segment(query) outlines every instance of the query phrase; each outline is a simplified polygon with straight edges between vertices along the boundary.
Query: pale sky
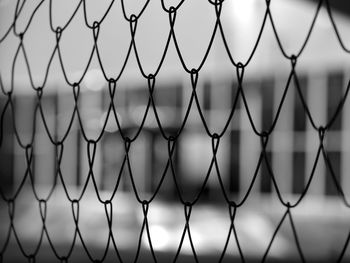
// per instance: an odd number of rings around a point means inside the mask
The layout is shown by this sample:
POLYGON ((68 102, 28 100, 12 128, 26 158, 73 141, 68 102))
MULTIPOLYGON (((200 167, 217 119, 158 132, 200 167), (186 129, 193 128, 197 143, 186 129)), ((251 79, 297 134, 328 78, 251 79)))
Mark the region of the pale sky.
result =
MULTIPOLYGON (((176 15, 175 32, 184 61, 189 69, 198 67, 206 51, 215 22, 215 14, 213 6, 206 1, 196 0, 188 0, 181 6, 176 15)), ((250 55, 260 29, 265 9, 265 1, 250 0, 246 1, 224 1, 221 19, 227 41, 233 58, 244 63, 250 55)), ((147 74, 154 73, 161 58, 169 32, 169 20, 167 15, 161 8, 160 1, 151 0, 145 11, 138 21, 136 35, 136 42, 142 66, 147 74)), ((280 0, 271 2, 271 11, 282 44, 289 55, 298 53, 317 7, 310 2, 300 1, 280 0)), ((116 77, 121 69, 131 40, 129 26, 123 17, 120 1, 116 1, 100 28, 98 43, 104 68, 109 77, 116 77)), ((298 64, 299 68, 316 70, 325 66, 336 67, 345 64, 349 65, 349 56, 342 51, 326 13, 321 11, 309 42, 298 64)), ((45 1, 34 16, 29 28, 24 37, 24 43, 35 84, 39 86, 43 79, 50 55, 55 47, 56 39, 49 26, 49 1, 45 1)), ((93 45, 93 31, 85 27, 82 4, 71 23, 62 34, 60 45, 64 64, 70 80, 78 80, 86 65, 93 45)), ((271 29, 270 23, 268 20, 259 46, 246 72, 253 74, 262 70, 269 71, 273 69, 286 70, 290 69, 290 62, 283 58, 271 29)), ((203 71, 216 74, 232 72, 233 68, 223 47, 221 38, 218 33, 203 71)), ((12 64, 19 41, 11 32, 0 45, 0 73, 4 83, 9 83, 11 78, 12 64)), ((79 1, 78 0, 53 1, 53 27, 63 26, 75 9, 79 1)), ((173 44, 171 43, 160 74, 166 78, 170 76, 181 75, 184 71, 180 63, 173 44)), ((12 21, 16 1, 3 1, 0 10, 0 36, 3 36, 12 21)), ((101 18, 108 8, 110 1, 94 1, 90 0, 86 2, 88 20, 90 24, 101 18)), ((24 30, 33 11, 40 1, 27 1, 18 19, 16 31, 20 32, 24 30)), ((350 20, 336 14, 336 22, 345 44, 350 48, 350 20)), ((15 74, 18 81, 25 79, 26 69, 21 51, 15 64, 15 74)), ((125 8, 127 15, 137 14, 142 7, 139 1, 126 1, 125 8)), ((56 53, 49 75, 49 79, 62 78, 58 64, 58 57, 56 53)), ((140 74, 133 54, 127 65, 126 76, 140 74)), ((94 70, 99 69, 95 55, 89 69, 94 70)), ((165 1, 167 8, 178 1, 165 1)))

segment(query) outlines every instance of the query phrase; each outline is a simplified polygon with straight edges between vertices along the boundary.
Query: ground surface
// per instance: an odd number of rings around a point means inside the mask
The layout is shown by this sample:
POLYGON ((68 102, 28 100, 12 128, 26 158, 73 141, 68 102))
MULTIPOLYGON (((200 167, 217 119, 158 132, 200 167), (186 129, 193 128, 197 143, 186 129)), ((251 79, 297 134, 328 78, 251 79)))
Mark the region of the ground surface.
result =
MULTIPOLYGON (((336 262, 349 234, 350 228, 350 213, 336 197, 322 200, 318 198, 307 198, 301 205, 291 211, 302 251, 307 262, 336 262)), ((274 198, 261 196, 249 199, 245 205, 236 212, 235 225, 241 249, 247 262, 260 262, 286 209, 274 198)), ((200 203, 193 207, 189 222, 191 234, 199 262, 218 262, 228 236, 230 225, 229 211, 227 207, 216 203, 200 203)), ((147 212, 150 233, 157 262, 173 262, 186 223, 183 206, 176 202, 166 202, 159 199, 151 203, 147 212)), ((143 218, 142 206, 131 196, 126 194, 119 194, 113 201, 113 209, 112 230, 123 262, 134 262, 143 218)), ((94 259, 101 258, 108 241, 108 226, 104 206, 97 202, 96 197, 92 194, 86 194, 79 205, 79 229, 87 248, 94 259)), ((57 193, 47 204, 46 226, 50 237, 60 256, 66 255, 72 242, 75 227, 70 204, 63 195, 57 193)), ((29 254, 33 253, 38 242, 42 225, 38 203, 29 196, 22 195, 15 204, 15 218, 13 225, 24 250, 29 254)), ((270 249, 266 262, 301 262, 288 216, 281 226, 270 249)), ((4 262, 29 262, 23 256, 13 235, 4 255, 4 262)), ((35 262, 58 262, 53 253, 45 236, 42 244, 35 262)), ((241 262, 238 249, 232 234, 223 262, 241 262)), ((186 234, 177 262, 195 262, 187 234, 186 234)), ((90 262, 78 237, 69 262, 90 262)), ((4 202, 1 209, 0 238, 0 248, 2 248, 10 220, 4 202)), ((153 262, 145 232, 141 242, 141 251, 137 262, 153 262)), ((105 262, 119 262, 111 245, 105 262)), ((350 262, 350 248, 347 248, 343 262, 350 262)))

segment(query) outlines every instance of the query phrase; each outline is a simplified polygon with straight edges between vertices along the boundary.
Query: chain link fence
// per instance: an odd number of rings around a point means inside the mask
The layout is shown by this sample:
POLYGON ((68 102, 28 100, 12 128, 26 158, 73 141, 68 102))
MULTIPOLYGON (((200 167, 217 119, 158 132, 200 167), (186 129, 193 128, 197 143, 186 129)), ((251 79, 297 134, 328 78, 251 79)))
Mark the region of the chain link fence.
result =
MULTIPOLYGON (((323 221, 326 214, 334 219, 339 214, 345 215, 340 239, 331 241, 338 247, 324 259, 344 263, 349 257, 349 172, 346 168, 349 136, 347 128, 348 98, 350 83, 346 70, 331 73, 325 82, 309 79, 298 70, 303 67, 303 57, 323 15, 327 18, 341 57, 348 61, 350 43, 345 43, 328 0, 321 0, 312 7, 313 14, 300 46, 293 52, 289 52, 281 37, 273 8, 277 1, 256 1, 263 10, 258 17, 249 16, 242 3, 231 6, 232 1, 209 0, 201 2, 211 16, 210 25, 197 28, 198 32, 207 32, 207 42, 195 43, 195 32, 179 33, 180 25, 190 1, 143 1, 131 12, 130 1, 107 1, 93 5, 87 0, 59 4, 55 1, 18 1, 12 3, 11 21, 1 25, 0 48, 7 67, 0 68, 1 104, 0 150, 1 154, 1 227, 0 262, 23 259, 29 262, 44 261, 46 253, 59 262, 79 261, 154 262, 222 262, 235 260, 242 262, 275 260, 280 251, 287 254, 279 260, 284 261, 292 249, 294 262, 309 262, 315 260, 312 253, 323 255, 322 246, 310 253, 308 243, 318 243, 327 238, 327 224, 323 221), (222 14, 231 8, 230 16, 259 20, 248 55, 242 60, 237 59, 235 47, 229 40, 236 31, 228 31, 222 14), (264 68, 265 62, 272 58, 256 55, 268 31, 287 71, 272 80, 269 76, 279 68, 264 68), (104 52, 105 45, 119 29, 121 23, 127 33, 116 36, 125 43, 112 46, 121 57, 104 52), (247 242, 242 224, 248 224, 247 232, 260 233, 267 241, 258 249, 253 240, 247 242), (163 30, 146 30, 144 17, 162 16, 163 30), (35 38, 42 30, 36 19, 41 16, 46 18, 49 37, 35 38), (271 226, 260 222, 255 210, 274 215, 271 226), (189 51, 198 55, 191 62, 183 43, 187 37, 192 41, 189 51), (227 67, 221 66, 221 61, 211 64, 210 57, 215 52, 225 59, 227 67), (156 47, 158 55, 150 54, 143 47, 145 40, 156 47), (316 224, 322 225, 313 238, 303 235, 316 224), (88 40, 83 46, 68 40, 72 37, 81 38, 84 33, 88 40), (59 75, 62 80, 59 85, 49 81, 52 75, 59 75), (291 242, 287 244, 279 234, 287 231, 291 242), (63 7, 64 18, 58 19, 54 14, 63 7), (251 74, 255 60, 264 62, 251 74), (203 248, 200 236, 205 236, 209 246, 203 248), (46 61, 39 68, 32 65, 39 59, 46 61), (65 245, 60 244, 55 236, 65 236, 65 245), (313 202, 303 210, 298 210, 307 200, 313 202), (67 43, 76 50, 66 55, 67 43), (204 81, 214 71, 214 82, 204 81), (298 219, 305 209, 309 214, 302 220, 298 219), (109 63, 120 65, 111 70, 105 65, 109 63), (39 56, 48 45, 50 51, 44 56, 39 56), (159 13, 148 13, 157 4, 159 13), (84 59, 75 58, 81 51, 85 52, 84 59), (154 62, 151 70, 144 60, 154 62), (15 51, 7 55, 9 44, 15 51), (99 250, 89 245, 98 242, 99 250), (37 51, 30 55, 33 44, 37 51), (328 90, 321 87, 327 81, 328 90), (31 240, 25 235, 32 232, 31 240), (310 224, 302 225, 309 218, 310 224), (107 23, 113 25, 104 30, 107 23)), ((190 21, 198 16, 206 19, 206 13, 194 8, 190 21)), ((7 14, 6 1, 0 2, 7 14)), ((314 57, 322 57, 324 53, 317 53, 314 57)))

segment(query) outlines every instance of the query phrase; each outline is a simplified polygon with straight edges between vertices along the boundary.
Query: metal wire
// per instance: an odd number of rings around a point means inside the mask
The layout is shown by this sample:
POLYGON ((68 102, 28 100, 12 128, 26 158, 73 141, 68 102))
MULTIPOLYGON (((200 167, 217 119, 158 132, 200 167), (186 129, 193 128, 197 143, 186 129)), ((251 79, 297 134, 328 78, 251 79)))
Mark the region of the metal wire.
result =
MULTIPOLYGON (((100 20, 89 23, 85 0, 80 1, 64 25, 56 26, 53 21, 53 1, 49 0, 49 11, 50 29, 55 38, 56 43, 49 57, 44 77, 40 85, 34 84, 30 62, 28 58, 25 38, 34 18, 42 7, 45 0, 39 1, 23 31, 18 32, 17 21, 28 1, 17 0, 13 21, 0 40, 0 46, 11 36, 17 37, 19 43, 12 62, 11 86, 6 88, 0 75, 1 90, 6 100, 1 111, 0 148, 6 139, 4 129, 8 124, 13 126, 15 139, 25 155, 26 169, 20 184, 10 196, 0 187, 0 197, 7 205, 10 222, 4 244, 0 249, 0 261, 2 263, 12 236, 14 237, 23 256, 30 262, 34 262, 41 248, 44 237, 48 240, 52 252, 60 262, 69 262, 78 239, 91 262, 104 262, 111 247, 120 262, 125 262, 115 238, 117 234, 112 230, 113 211, 119 208, 113 203, 116 193, 120 191, 119 184, 126 171, 129 175, 133 193, 142 209, 143 218, 133 262, 140 262, 141 238, 146 235, 154 262, 160 262, 159 257, 153 247, 148 218, 148 212, 153 200, 157 197, 166 177, 171 177, 176 190, 176 194, 183 207, 183 215, 185 222, 176 253, 167 261, 178 261, 185 238, 189 239, 194 261, 200 262, 191 232, 191 218, 192 212, 203 195, 209 179, 215 172, 227 207, 230 223, 225 244, 216 261, 223 262, 231 238, 237 245, 241 262, 246 262, 246 255, 240 244, 240 237, 236 230, 235 218, 237 211, 245 205, 255 183, 262 165, 266 165, 271 182, 279 200, 285 210, 260 261, 265 262, 282 224, 288 220, 293 232, 294 239, 301 262, 308 262, 299 239, 297 227, 293 219, 293 211, 306 196, 315 176, 316 165, 323 159, 340 198, 346 207, 350 209, 350 204, 330 160, 324 141, 325 137, 340 114, 347 99, 350 87, 350 80, 347 81, 345 92, 340 100, 332 117, 320 126, 315 121, 300 86, 300 81, 297 71, 297 65, 314 30, 316 21, 324 5, 341 49, 345 53, 350 53, 341 37, 328 0, 319 0, 311 23, 299 51, 294 54, 288 54, 281 41, 274 20, 274 14, 270 8, 271 0, 265 0, 266 9, 253 48, 246 61, 237 61, 232 54, 221 21, 221 14, 227 1, 221 0, 207 1, 214 10, 216 17, 214 27, 204 55, 196 68, 190 68, 184 60, 175 26, 177 19, 177 15, 184 6, 184 0, 180 1, 176 6, 166 7, 164 0, 160 0, 163 11, 168 15, 169 29, 168 35, 161 57, 155 71, 151 72, 146 71, 139 56, 138 43, 135 36, 141 19, 150 2, 148 0, 137 14, 128 14, 123 0, 121 6, 124 19, 128 22, 131 39, 120 72, 111 76, 106 72, 100 52, 99 34, 106 18, 113 15, 110 10, 116 1, 112 1, 100 20), (297 95, 308 121, 318 136, 318 148, 305 187, 295 202, 291 202, 281 192, 269 159, 267 147, 278 123, 285 100, 289 92, 294 81, 297 95), (253 118, 245 87, 245 73, 256 51, 267 24, 271 25, 279 48, 285 59, 290 61, 290 72, 270 128, 261 131, 253 118), (226 189, 219 166, 217 154, 223 139, 237 111, 238 100, 242 102, 243 108, 247 115, 252 130, 261 141, 261 150, 259 158, 255 165, 255 170, 249 188, 240 200, 232 200, 226 189), (212 131, 206 118, 198 96, 197 87, 199 76, 212 48, 215 36, 223 40, 225 52, 230 61, 233 74, 237 79, 237 91, 234 96, 229 115, 222 130, 212 131), (193 108, 197 109, 206 134, 211 140, 212 157, 206 174, 199 191, 193 199, 187 200, 180 185, 174 161, 174 155, 179 139, 187 126, 189 115, 193 108), (183 69, 188 76, 192 89, 182 122, 175 131, 170 134, 159 116, 159 110, 156 106, 154 92, 157 88, 156 84, 159 72, 172 43, 183 69), (157 127, 163 139, 167 144, 167 161, 158 184, 148 199, 144 199, 137 188, 130 158, 130 150, 139 138, 147 117, 152 111, 156 119, 157 127), (119 93, 117 87, 132 53, 135 55, 139 72, 148 84, 148 98, 141 122, 133 134, 126 133, 117 113, 118 105, 114 102, 119 93), (89 137, 84 127, 79 106, 81 84, 91 64, 95 54, 108 87, 109 98, 107 116, 100 132, 95 138, 89 137), (117 181, 109 198, 102 199, 93 169, 96 158, 97 146, 105 135, 109 115, 115 119, 123 142, 124 156, 117 177, 117 181), (48 120, 43 105, 43 97, 46 91, 47 81, 52 62, 55 57, 59 59, 60 68, 67 85, 71 87, 71 95, 74 99, 74 107, 66 131, 59 137, 49 129, 48 120), (93 45, 89 54, 89 58, 78 81, 70 80, 64 60, 60 40, 79 11, 83 13, 86 28, 90 30, 93 37, 93 45), (88 247, 82 235, 79 222, 81 201, 89 185, 93 186, 98 200, 104 208, 109 232, 103 255, 97 259, 88 247), (89 171, 78 198, 73 198, 67 188, 61 169, 62 160, 68 136, 75 121, 78 121, 81 134, 87 146, 86 150, 89 171), (56 188, 58 183, 62 184, 67 199, 70 203, 75 228, 70 247, 65 254, 60 253, 54 244, 46 225, 50 199, 56 188), (33 93, 36 94, 32 133, 29 143, 25 143, 21 137, 15 118, 15 65, 20 53, 23 55, 33 93), (29 252, 25 249, 14 223, 16 202, 19 195, 28 181, 37 201, 42 223, 40 237, 34 249, 29 252), (42 121, 47 136, 55 149, 55 179, 46 197, 40 196, 35 187, 33 165, 33 152, 36 128, 36 122, 39 117, 42 121), (5 123, 5 116, 12 116, 12 123, 5 123)), ((349 244, 350 237, 349 233, 335 262, 342 262, 349 244)))

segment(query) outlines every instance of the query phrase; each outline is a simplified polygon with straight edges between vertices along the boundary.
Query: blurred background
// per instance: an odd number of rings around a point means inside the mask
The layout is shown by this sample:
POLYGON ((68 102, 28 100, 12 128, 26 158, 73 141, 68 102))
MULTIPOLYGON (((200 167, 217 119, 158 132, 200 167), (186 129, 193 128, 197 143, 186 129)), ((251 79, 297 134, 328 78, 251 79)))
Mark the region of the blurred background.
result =
MULTIPOLYGON (((129 153, 131 172, 124 167, 125 147, 122 134, 132 138, 138 133, 149 99, 148 80, 141 75, 155 74, 154 101, 161 125, 168 136, 178 133, 189 108, 192 92, 191 75, 184 70, 200 67, 196 90, 200 107, 210 132, 220 134, 226 127, 238 90, 236 68, 232 65, 219 29, 204 64, 202 64, 214 30, 216 20, 215 7, 207 1, 185 0, 177 10, 174 30, 182 61, 172 39, 160 68, 170 29, 168 14, 162 10, 162 1, 150 1, 138 19, 135 32, 136 57, 134 49, 127 55, 132 41, 129 22, 123 17, 140 13, 147 1, 17 1, 22 8, 15 22, 16 32, 24 32, 23 41, 10 30, 16 11, 16 1, 0 0, 0 74, 3 91, 0 95, 0 110, 2 118, 2 138, 0 150, 0 183, 2 194, 0 201, 0 248, 5 262, 26 262, 22 253, 35 254, 43 229, 41 214, 46 209, 45 228, 51 238, 50 242, 45 234, 36 258, 44 262, 56 259, 49 243, 53 244, 60 256, 65 256, 73 243, 72 261, 89 260, 79 236, 75 242, 74 206, 69 199, 79 199, 92 172, 102 201, 112 198, 113 211, 109 213, 98 199, 91 178, 79 204, 79 231, 93 258, 100 258, 107 245, 110 249, 106 260, 118 260, 112 245, 107 243, 109 232, 107 216, 113 215, 113 232, 121 257, 130 263, 135 257, 144 218, 142 207, 135 197, 135 188, 141 200, 148 200, 157 189, 163 175, 164 180, 154 200, 150 203, 147 216, 153 248, 159 262, 173 261, 186 225, 185 213, 170 170, 166 168, 168 160, 168 142, 164 139, 151 106, 140 134, 131 145, 129 153), (118 79, 113 100, 119 125, 110 111, 109 78, 118 79), (89 169, 89 154, 93 146, 87 140, 97 140, 102 131, 102 137, 96 145, 93 166, 89 169), (94 47, 94 30, 86 27, 102 19, 97 38, 98 55, 94 47), (74 98, 73 83, 79 83, 80 91, 77 107, 74 98), (42 88, 41 111, 36 108, 38 97, 34 88, 42 88), (57 35, 51 30, 62 29, 59 39, 60 57, 56 51, 57 35), (50 140, 49 133, 55 142, 64 139, 63 147, 55 147, 50 140), (62 156, 58 171, 64 183, 57 181, 59 152, 62 156), (13 208, 4 199, 16 196, 13 208), (13 94, 11 107, 7 106, 9 90, 13 94), (12 232, 8 246, 6 241, 8 231, 12 232), (37 201, 49 197, 46 205, 37 201), (80 122, 74 112, 76 107, 79 111, 80 122), (29 150, 24 146, 33 143, 29 150), (11 220, 11 209, 15 215, 11 220)), ((272 245, 267 258, 273 262, 299 262, 300 258, 288 216, 274 238, 274 233, 286 210, 279 200, 266 163, 257 168, 262 148, 260 137, 255 134, 241 95, 239 95, 234 113, 220 142, 216 156, 219 171, 209 168, 213 157, 212 140, 207 134, 197 106, 193 103, 185 127, 176 143, 172 159, 177 181, 184 200, 191 202, 201 193, 199 200, 193 207, 189 225, 194 246, 200 262, 215 262, 219 260, 230 231, 230 214, 218 177, 218 173, 230 199, 240 204, 249 190, 256 173, 256 178, 248 198, 237 211, 235 226, 241 250, 246 260, 260 262, 272 239, 272 245), (208 184, 201 189, 209 170, 208 184)), ((279 190, 284 200, 295 204, 314 172, 314 177, 306 195, 297 207, 290 209, 305 260, 313 262, 328 262, 337 260, 348 239, 350 210, 343 202, 322 156, 317 160, 317 153, 320 145, 319 132, 312 127, 297 89, 296 83, 291 80, 277 123, 269 138, 266 151, 279 190)), ((282 100, 292 68, 291 61, 283 55, 298 55, 306 39, 317 10, 318 1, 298 0, 271 0, 270 10, 279 40, 275 36, 271 22, 267 18, 258 47, 254 49, 266 13, 266 2, 258 0, 233 1, 227 0, 222 5, 220 20, 225 41, 235 62, 248 63, 244 70, 243 89, 254 126, 259 131, 270 129, 282 100)), ((295 66, 301 92, 316 126, 325 126, 333 117, 346 91, 350 74, 350 56, 342 47, 324 4, 319 11, 313 30, 295 66)), ((342 111, 325 133, 324 145, 336 177, 347 199, 350 194, 350 105, 347 99, 342 111)), ((345 1, 329 1, 337 30, 345 47, 350 47, 350 7, 345 1)), ((179 255, 179 262, 195 262, 187 234, 179 255)), ((140 262, 153 261, 145 230, 141 240, 140 262)), ((239 249, 232 233, 224 260, 240 259, 239 249)), ((165 7, 177 6, 181 1, 163 1, 165 7)), ((350 258, 350 251, 346 249, 343 263, 350 258)))

